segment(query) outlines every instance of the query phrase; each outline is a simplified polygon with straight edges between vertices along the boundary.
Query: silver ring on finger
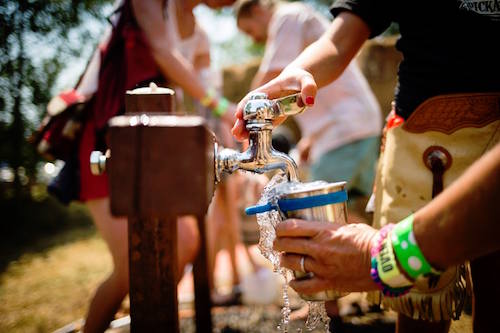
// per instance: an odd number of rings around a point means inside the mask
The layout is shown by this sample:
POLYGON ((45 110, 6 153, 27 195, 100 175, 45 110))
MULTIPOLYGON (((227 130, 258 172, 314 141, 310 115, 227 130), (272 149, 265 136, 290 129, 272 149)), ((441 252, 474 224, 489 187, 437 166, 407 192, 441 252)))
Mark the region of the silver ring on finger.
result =
POLYGON ((305 256, 301 256, 300 261, 300 265, 301 271, 305 274, 307 274, 308 273, 305 267, 305 256))

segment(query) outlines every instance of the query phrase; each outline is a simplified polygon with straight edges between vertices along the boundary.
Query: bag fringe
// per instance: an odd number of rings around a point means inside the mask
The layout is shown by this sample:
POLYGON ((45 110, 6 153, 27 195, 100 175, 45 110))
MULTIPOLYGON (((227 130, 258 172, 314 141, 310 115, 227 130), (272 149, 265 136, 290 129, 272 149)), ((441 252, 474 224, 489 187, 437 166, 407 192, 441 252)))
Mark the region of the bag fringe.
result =
POLYGON ((466 296, 471 294, 470 280, 468 279, 469 271, 468 264, 463 264, 457 267, 457 273, 453 282, 436 292, 426 294, 417 292, 412 292, 401 297, 383 297, 380 292, 370 292, 367 297, 368 301, 372 303, 381 305, 385 308, 390 308, 399 313, 414 319, 424 320, 433 322, 459 319, 465 304, 466 296))

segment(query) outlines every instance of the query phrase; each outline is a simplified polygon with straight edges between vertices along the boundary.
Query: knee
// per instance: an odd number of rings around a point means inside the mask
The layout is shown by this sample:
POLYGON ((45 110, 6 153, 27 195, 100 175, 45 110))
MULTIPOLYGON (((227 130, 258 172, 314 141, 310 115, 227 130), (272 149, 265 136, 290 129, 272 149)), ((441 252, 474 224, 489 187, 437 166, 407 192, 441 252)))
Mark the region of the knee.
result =
POLYGON ((115 262, 114 269, 112 273, 113 276, 117 287, 121 292, 125 294, 128 293, 129 287, 129 275, 128 258, 125 258, 122 262, 116 263, 118 262, 115 262))
POLYGON ((120 269, 115 266, 115 267, 113 271, 108 278, 108 280, 111 284, 115 295, 120 295, 120 297, 124 297, 128 294, 129 290, 129 279, 128 270, 120 269))

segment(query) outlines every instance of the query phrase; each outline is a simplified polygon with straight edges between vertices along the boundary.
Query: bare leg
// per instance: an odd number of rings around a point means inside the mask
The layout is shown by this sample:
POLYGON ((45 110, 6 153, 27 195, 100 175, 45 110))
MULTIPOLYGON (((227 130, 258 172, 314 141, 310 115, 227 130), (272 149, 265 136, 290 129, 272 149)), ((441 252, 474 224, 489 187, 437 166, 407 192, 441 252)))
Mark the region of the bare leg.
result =
POLYGON ((104 332, 107 328, 128 292, 128 227, 126 219, 112 217, 109 208, 109 198, 87 201, 87 206, 102 237, 105 241, 111 254, 114 266, 113 271, 98 288, 91 302, 87 316, 84 329, 84 333, 104 332))
POLYGON ((226 180, 225 190, 222 197, 222 203, 225 215, 224 224, 227 237, 227 247, 229 252, 233 277, 233 285, 239 285, 240 281, 237 266, 236 247, 240 242, 240 219, 238 209, 236 202, 237 196, 237 185, 236 180, 232 174, 226 180))
POLYGON ((209 284, 212 291, 215 287, 215 272, 216 256, 221 247, 221 241, 220 236, 224 235, 221 224, 222 216, 220 206, 221 208, 221 193, 224 189, 224 183, 219 183, 212 202, 209 208, 206 218, 207 247, 208 252, 209 284))
POLYGON ((211 296, 214 304, 220 306, 233 304, 236 300, 233 293, 226 295, 222 295, 218 293, 215 287, 215 277, 216 255, 220 249, 224 248, 228 250, 233 278, 233 285, 240 283, 237 270, 236 251, 236 246, 239 240, 238 227, 238 215, 237 206, 230 202, 234 200, 234 185, 232 188, 232 176, 220 183, 216 191, 214 198, 207 215, 207 241, 209 250, 210 285, 212 292, 211 296))
MULTIPOLYGON (((240 203, 240 209, 241 209, 249 205, 255 204, 260 198, 265 186, 269 180, 266 176, 257 174, 245 174, 237 173, 237 187, 245 189, 243 192, 239 192, 238 196, 238 200, 240 203)), ((254 273, 263 268, 255 260, 249 251, 249 247, 245 244, 244 246, 246 255, 248 259, 252 266, 254 273)), ((241 236, 241 223, 246 223, 240 219, 239 230, 241 236)), ((254 217, 250 223, 257 223, 254 217)))
POLYGON ((177 282, 179 282, 182 278, 185 266, 194 260, 200 248, 200 236, 197 224, 197 219, 193 216, 184 216, 178 218, 177 224, 178 242, 177 246, 178 258, 178 270, 179 274, 177 282))
POLYGON ((254 259, 251 254, 248 246, 246 245, 244 245, 245 252, 248 259, 251 264, 253 271, 253 272, 257 272, 258 270, 262 268, 254 259))

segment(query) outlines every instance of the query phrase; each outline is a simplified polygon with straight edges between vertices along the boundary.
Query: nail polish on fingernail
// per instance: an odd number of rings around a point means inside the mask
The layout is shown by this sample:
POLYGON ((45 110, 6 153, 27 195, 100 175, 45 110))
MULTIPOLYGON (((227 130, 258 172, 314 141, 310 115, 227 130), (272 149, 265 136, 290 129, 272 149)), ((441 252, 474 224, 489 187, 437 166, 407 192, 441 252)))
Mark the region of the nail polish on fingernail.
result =
POLYGON ((306 97, 306 104, 309 105, 313 105, 315 101, 314 97, 310 96, 306 97))

